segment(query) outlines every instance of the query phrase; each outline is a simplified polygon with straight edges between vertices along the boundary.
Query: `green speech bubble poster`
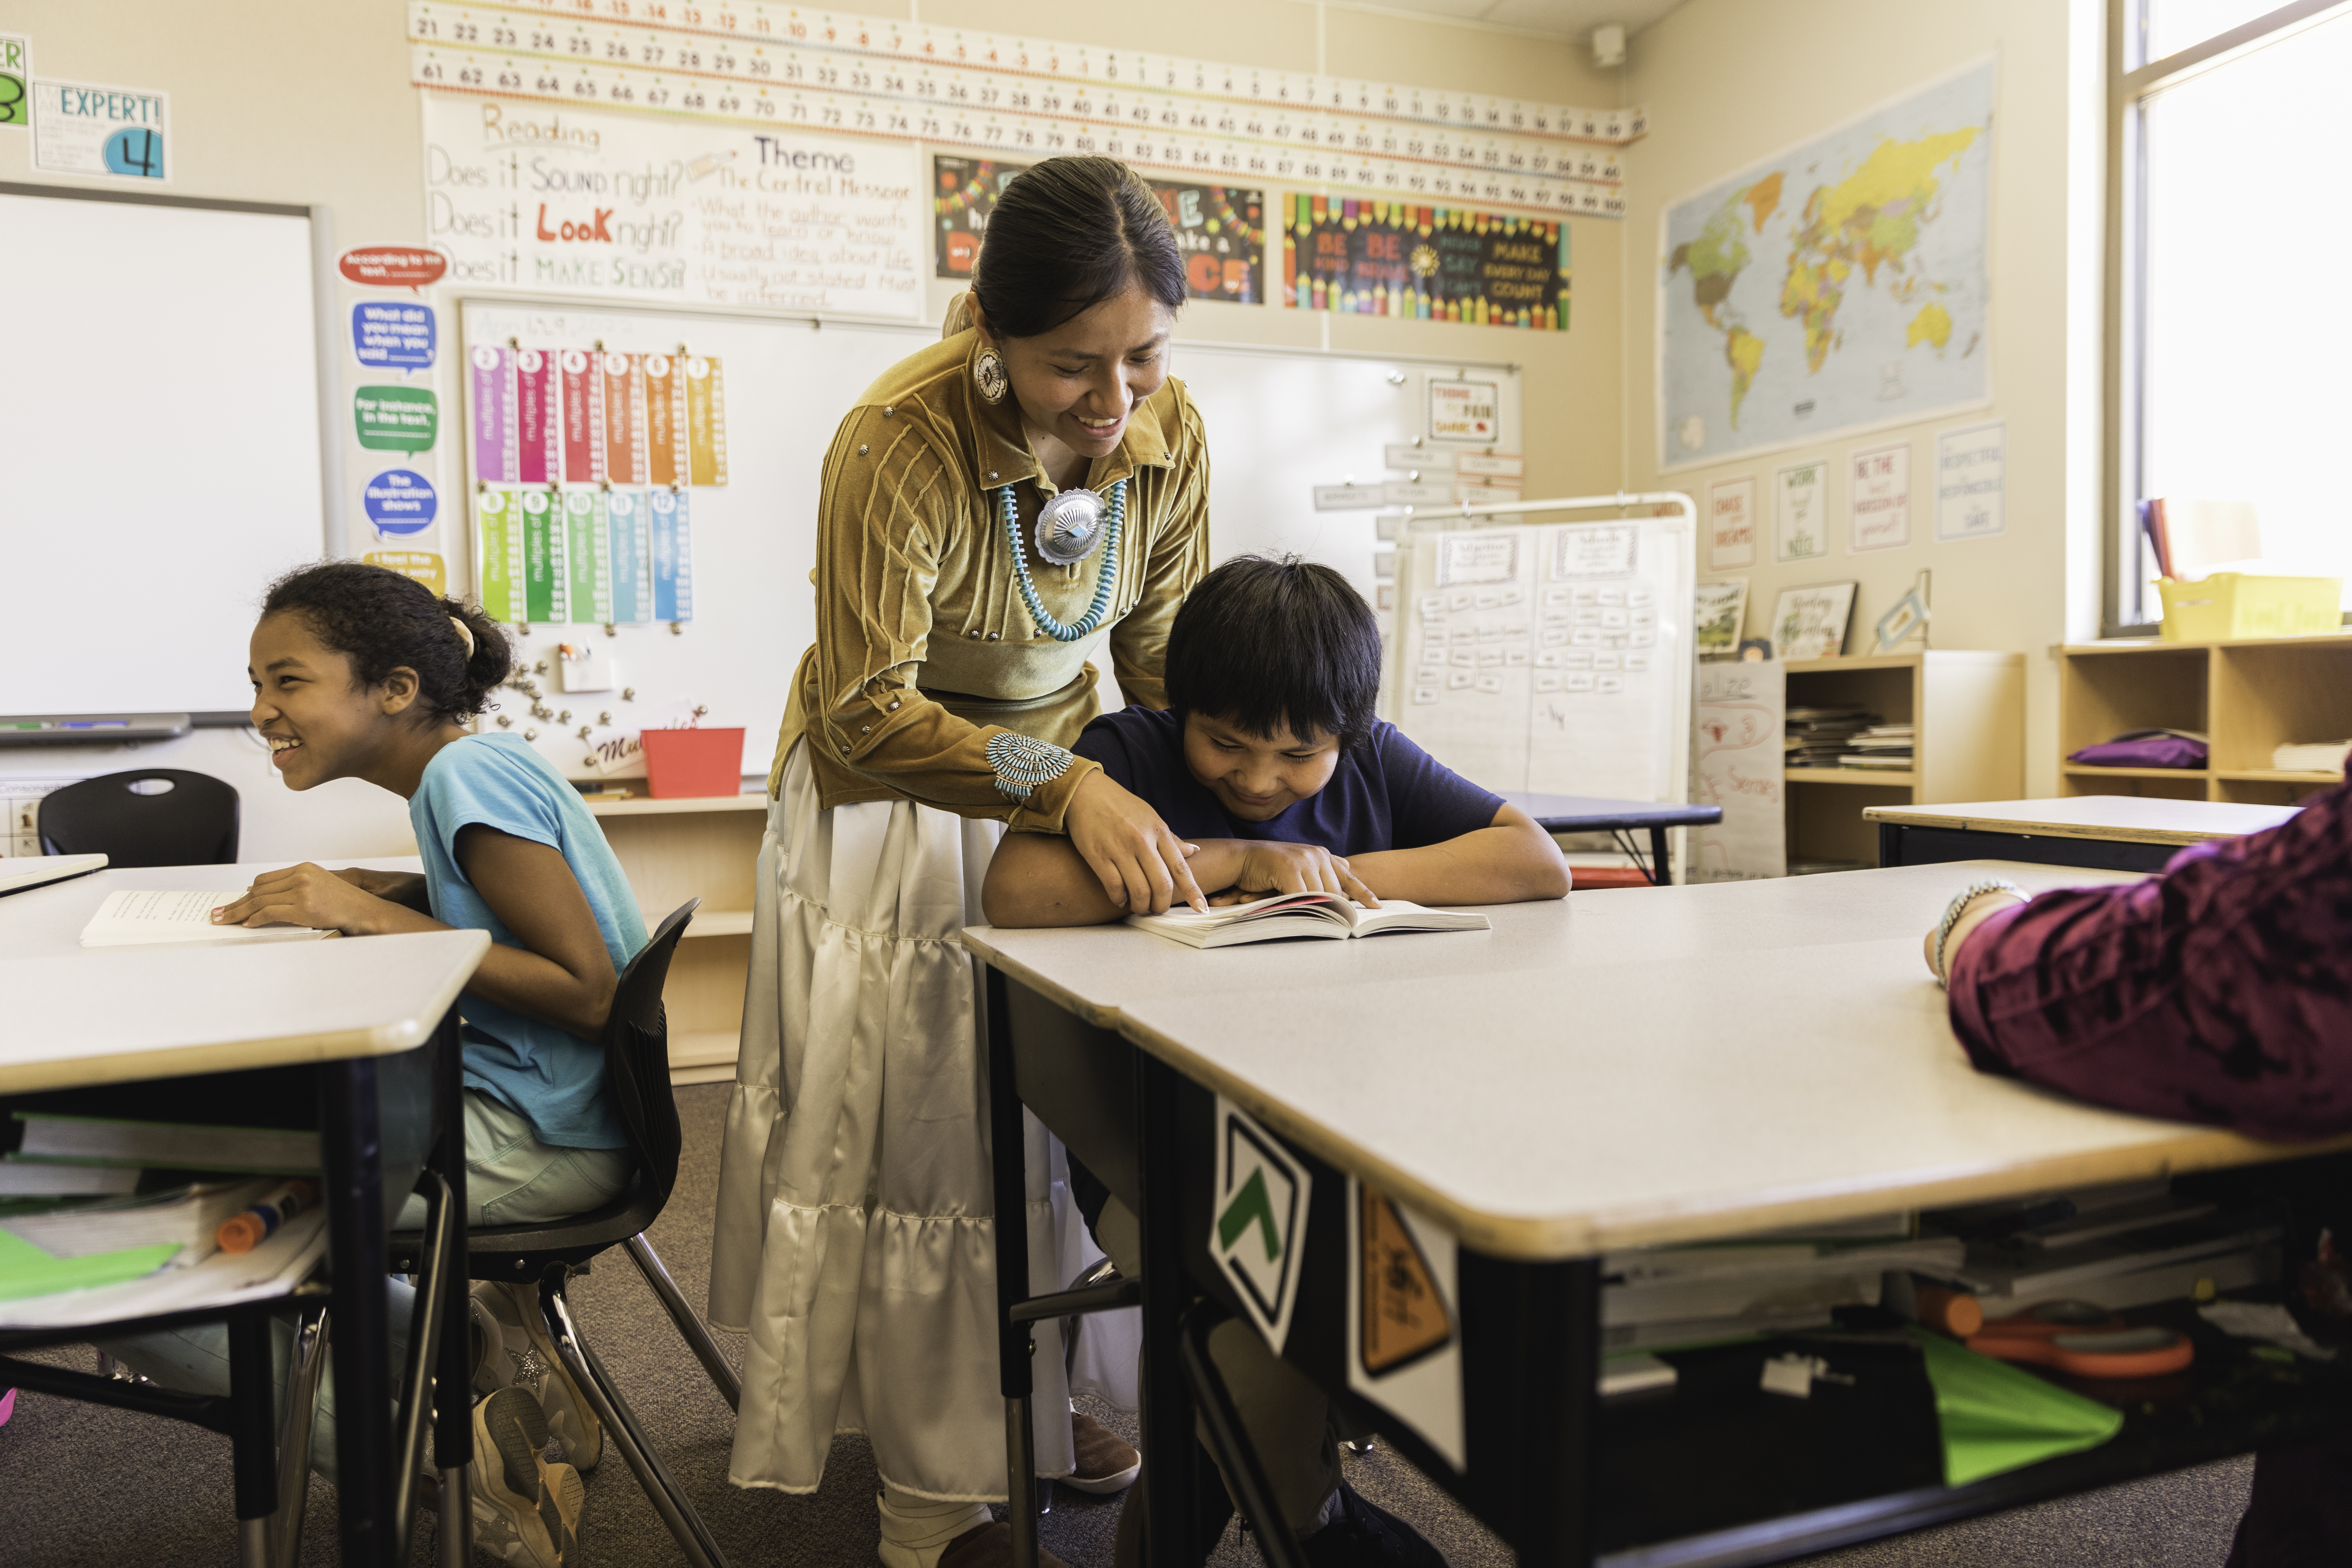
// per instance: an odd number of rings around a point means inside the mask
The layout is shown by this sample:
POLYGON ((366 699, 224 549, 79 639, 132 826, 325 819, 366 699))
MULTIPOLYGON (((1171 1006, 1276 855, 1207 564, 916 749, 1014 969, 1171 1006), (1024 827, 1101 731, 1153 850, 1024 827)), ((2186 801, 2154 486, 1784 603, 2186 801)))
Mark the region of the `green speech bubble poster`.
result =
POLYGON ((438 410, 436 395, 427 388, 395 385, 368 385, 355 389, 353 405, 358 441, 364 448, 417 453, 432 448, 437 437, 438 410))

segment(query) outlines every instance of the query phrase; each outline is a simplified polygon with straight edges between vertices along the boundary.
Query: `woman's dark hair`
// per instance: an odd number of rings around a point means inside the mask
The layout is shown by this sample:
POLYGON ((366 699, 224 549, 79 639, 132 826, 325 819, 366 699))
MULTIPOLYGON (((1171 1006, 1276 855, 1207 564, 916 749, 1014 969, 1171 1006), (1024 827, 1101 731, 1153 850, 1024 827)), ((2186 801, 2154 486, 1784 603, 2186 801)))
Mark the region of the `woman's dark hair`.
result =
POLYGON ((1180 718, 1192 712, 1232 723, 1262 738, 1272 739, 1285 728, 1301 739, 1324 731, 1352 745, 1367 737, 1374 721, 1381 658, 1381 637, 1370 607, 1339 572, 1293 557, 1238 556, 1210 572, 1183 602, 1170 630, 1164 674, 1171 708, 1180 718))
POLYGON ((1023 171, 1007 182, 989 216, 971 285, 991 332, 1005 338, 1028 338, 1049 331, 1138 283, 1173 311, 1187 299, 1183 264, 1168 216, 1147 182, 1118 160, 1096 156, 1055 157, 1023 171))
POLYGON ((363 687, 380 687, 396 668, 407 667, 418 677, 420 700, 416 711, 421 721, 463 721, 482 712, 490 692, 505 681, 512 668, 512 654, 503 629, 472 605, 436 595, 422 583, 384 567, 353 561, 328 561, 291 571, 270 584, 260 608, 263 616, 284 613, 299 615, 322 644, 350 658, 355 679, 363 687), (474 640, 470 656, 451 619, 462 621, 474 640))

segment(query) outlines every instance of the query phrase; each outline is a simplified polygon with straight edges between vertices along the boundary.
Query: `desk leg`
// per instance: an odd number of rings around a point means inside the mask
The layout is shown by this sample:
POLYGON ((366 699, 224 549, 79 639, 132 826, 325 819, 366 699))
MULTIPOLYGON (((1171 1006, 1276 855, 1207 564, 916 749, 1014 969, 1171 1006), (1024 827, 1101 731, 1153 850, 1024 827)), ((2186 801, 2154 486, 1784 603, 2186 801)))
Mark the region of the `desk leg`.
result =
POLYGON ((1013 1568, 1035 1568, 1039 1559, 1037 1491, 1034 1461, 1031 1329, 1012 1318, 1012 1308, 1027 1297, 1029 1273, 1023 1110, 1016 1089, 1005 978, 995 967, 980 964, 984 998, 984 1039, 988 1060, 1001 1393, 1005 1400, 1008 1502, 1013 1568))
POLYGON ((1523 1496, 1529 1500, 1517 1546, 1522 1568, 1583 1568, 1592 1561, 1593 1460, 1597 1426, 1601 1292, 1598 1259, 1523 1267, 1518 1324, 1526 1381, 1520 1415, 1525 1460, 1523 1496))
POLYGON ((401 1531, 393 1516, 392 1395, 386 1296, 387 1228, 383 1207, 377 1064, 372 1058, 331 1062, 320 1067, 322 1154, 336 1323, 330 1348, 339 1402, 337 1453, 343 1560, 348 1568, 392 1568, 401 1531))
POLYGON ((1141 1377, 1143 1469, 1137 1487, 1147 1511, 1147 1568, 1198 1568, 1209 1546, 1199 1539, 1195 1502, 1200 1482, 1193 1416, 1181 1351, 1183 1321, 1192 1293, 1181 1232, 1182 1151, 1180 1110, 1185 1080, 1174 1069, 1148 1054, 1138 1052, 1137 1102, 1142 1208, 1139 1216, 1143 1263, 1141 1377))
POLYGON ((430 1163, 446 1184, 453 1224, 444 1289, 444 1306, 436 1372, 433 1459, 440 1479, 439 1533, 442 1563, 460 1565, 470 1562, 471 1346, 467 1231, 467 1204, 462 1048, 457 1011, 452 1007, 436 1029, 434 1098, 439 1136, 430 1163))
POLYGON ((230 1363, 230 1405, 234 1490, 241 1568, 270 1568, 272 1517, 277 1510, 277 1461, 272 1402, 273 1377, 270 1318, 247 1311, 231 1318, 226 1324, 230 1363))
POLYGON ((1652 858, 1650 879, 1653 886, 1667 886, 1673 883, 1670 847, 1670 829, 1664 826, 1652 826, 1649 831, 1651 839, 1652 858))
POLYGON ((1878 860, 1881 868, 1890 868, 1903 865, 1904 828, 1900 825, 1882 822, 1878 827, 1878 860))

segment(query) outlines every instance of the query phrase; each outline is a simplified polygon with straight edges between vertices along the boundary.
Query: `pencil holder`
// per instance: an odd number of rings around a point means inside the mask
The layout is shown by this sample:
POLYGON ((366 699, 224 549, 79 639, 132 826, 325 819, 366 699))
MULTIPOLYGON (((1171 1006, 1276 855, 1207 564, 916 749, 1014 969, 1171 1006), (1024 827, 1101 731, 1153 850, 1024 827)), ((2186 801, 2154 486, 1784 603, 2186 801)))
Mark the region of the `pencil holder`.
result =
POLYGON ((703 729, 648 729, 641 732, 650 795, 656 798, 737 795, 741 790, 741 767, 745 732, 742 728, 710 728, 703 729))

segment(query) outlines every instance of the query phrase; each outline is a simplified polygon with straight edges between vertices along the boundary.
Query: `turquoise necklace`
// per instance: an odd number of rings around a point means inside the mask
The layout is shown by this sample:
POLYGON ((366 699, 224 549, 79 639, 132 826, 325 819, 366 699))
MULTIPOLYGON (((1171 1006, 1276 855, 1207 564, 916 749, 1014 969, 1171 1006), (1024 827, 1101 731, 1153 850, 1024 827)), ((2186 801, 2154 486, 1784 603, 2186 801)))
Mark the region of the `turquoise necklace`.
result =
MULTIPOLYGON (((1019 525, 1019 507, 1013 485, 1000 489, 1003 518, 1019 590, 1033 623, 1044 634, 1063 643, 1077 641, 1097 629, 1109 611, 1117 588, 1119 543, 1123 524, 1127 481, 1121 479, 1110 487, 1100 542, 1104 553, 1092 602, 1087 613, 1073 626, 1061 623, 1044 608, 1028 569, 1019 525)), ((1060 493, 1042 510, 1037 522, 1040 555, 1066 565, 1083 559, 1094 528, 1093 505, 1101 499, 1084 489, 1060 493)))

